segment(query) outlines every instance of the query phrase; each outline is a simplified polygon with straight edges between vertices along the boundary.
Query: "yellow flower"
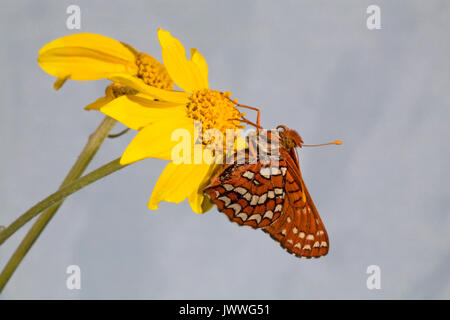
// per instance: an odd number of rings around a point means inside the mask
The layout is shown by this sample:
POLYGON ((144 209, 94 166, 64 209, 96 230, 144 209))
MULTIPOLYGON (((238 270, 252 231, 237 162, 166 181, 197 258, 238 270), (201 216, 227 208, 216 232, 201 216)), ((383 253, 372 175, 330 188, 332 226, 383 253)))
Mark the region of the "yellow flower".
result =
MULTIPOLYGON (((112 75, 119 75, 140 79, 147 85, 162 89, 172 89, 174 84, 167 71, 163 65, 149 54, 140 52, 129 45, 101 35, 88 33, 79 33, 57 39, 47 44, 39 50, 38 62, 42 69, 51 75, 58 77, 53 87, 57 90, 69 79, 82 81, 108 78, 112 75)), ((119 82, 106 87, 106 96, 87 106, 86 109, 98 109, 118 96, 127 95, 135 95, 137 91, 119 82)))
MULTIPOLYGON (((166 90, 146 85, 142 79, 121 73, 107 77, 112 81, 120 83, 136 90, 140 93, 133 96, 122 96, 109 103, 99 110, 104 113, 131 128, 139 131, 135 137, 126 149, 121 159, 121 164, 127 164, 147 158, 156 158, 172 160, 172 149, 180 142, 172 140, 172 133, 178 129, 184 129, 189 132, 191 137, 195 137, 194 126, 194 121, 202 121, 203 130, 212 129, 217 129, 224 134, 226 129, 237 129, 242 127, 239 120, 242 114, 236 109, 234 102, 229 99, 230 92, 223 93, 216 90, 209 89, 207 64, 203 56, 195 49, 191 49, 191 59, 187 59, 185 50, 181 42, 166 31, 159 29, 158 36, 162 51, 163 62, 171 78, 183 91, 166 90)), ((209 183, 211 176, 222 166, 218 164, 208 164, 203 161, 199 164, 177 163, 170 161, 159 178, 154 189, 148 205, 149 209, 157 209, 160 201, 179 203, 187 198, 194 212, 201 213, 208 211, 212 205, 208 198, 203 196, 203 189, 209 183)), ((195 139, 191 139, 190 143, 193 151, 195 139)))

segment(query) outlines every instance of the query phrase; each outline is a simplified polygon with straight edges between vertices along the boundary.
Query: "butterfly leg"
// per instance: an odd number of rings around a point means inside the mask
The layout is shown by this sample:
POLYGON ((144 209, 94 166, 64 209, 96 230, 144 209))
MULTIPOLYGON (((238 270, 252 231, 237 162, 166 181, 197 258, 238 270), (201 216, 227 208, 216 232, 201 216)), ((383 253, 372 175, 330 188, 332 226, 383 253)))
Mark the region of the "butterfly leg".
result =
POLYGON ((255 107, 248 106, 240 104, 236 102, 235 103, 236 105, 242 108, 245 108, 256 111, 257 113, 257 119, 255 127, 258 129, 261 129, 260 122, 260 109, 259 109, 255 107))
POLYGON ((244 118, 246 117, 242 117, 242 121, 251 125, 255 126, 258 130, 263 128, 260 125, 260 109, 258 109, 258 108, 240 104, 228 97, 227 98, 227 99, 237 106, 243 108, 245 108, 256 111, 257 113, 257 119, 256 124, 246 119, 244 118))
POLYGON ((257 130, 262 130, 263 128, 258 124, 256 124, 250 121, 243 116, 240 117, 242 118, 236 119, 238 118, 227 119, 230 121, 238 121, 246 123, 253 126, 257 128, 257 130))

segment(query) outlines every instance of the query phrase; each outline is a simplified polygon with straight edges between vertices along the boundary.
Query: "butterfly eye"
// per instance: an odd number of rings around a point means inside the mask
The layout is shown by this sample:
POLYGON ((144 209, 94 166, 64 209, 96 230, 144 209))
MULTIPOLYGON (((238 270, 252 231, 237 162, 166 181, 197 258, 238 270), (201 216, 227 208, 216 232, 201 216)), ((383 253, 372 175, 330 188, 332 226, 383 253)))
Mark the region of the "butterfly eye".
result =
POLYGON ((276 128, 277 130, 281 128, 282 129, 284 130, 282 131, 286 131, 287 129, 288 128, 284 125, 278 125, 276 128))

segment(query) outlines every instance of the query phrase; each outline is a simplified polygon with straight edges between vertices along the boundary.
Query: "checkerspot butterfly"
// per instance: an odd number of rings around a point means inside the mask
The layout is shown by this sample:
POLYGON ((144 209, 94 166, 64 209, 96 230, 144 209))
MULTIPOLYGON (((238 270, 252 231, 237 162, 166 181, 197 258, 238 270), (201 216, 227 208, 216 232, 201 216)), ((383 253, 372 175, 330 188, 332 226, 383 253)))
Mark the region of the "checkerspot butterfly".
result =
MULTIPOLYGON (((257 154, 251 162, 251 156, 255 154, 255 146, 250 145, 245 151, 245 161, 240 163, 234 154, 233 163, 226 166, 212 178, 211 182, 204 191, 221 212, 225 214, 232 222, 262 230, 267 233, 284 248, 289 252, 299 257, 316 258, 326 255, 329 250, 329 240, 327 232, 319 214, 304 183, 300 170, 299 163, 295 147, 303 147, 303 141, 297 132, 284 126, 280 126, 275 130, 267 131, 265 146, 257 139, 256 148, 266 148, 267 157, 262 157, 257 154), (272 144, 277 144, 276 153, 267 152, 272 144)), ((340 144, 339 140, 332 144, 340 144)))

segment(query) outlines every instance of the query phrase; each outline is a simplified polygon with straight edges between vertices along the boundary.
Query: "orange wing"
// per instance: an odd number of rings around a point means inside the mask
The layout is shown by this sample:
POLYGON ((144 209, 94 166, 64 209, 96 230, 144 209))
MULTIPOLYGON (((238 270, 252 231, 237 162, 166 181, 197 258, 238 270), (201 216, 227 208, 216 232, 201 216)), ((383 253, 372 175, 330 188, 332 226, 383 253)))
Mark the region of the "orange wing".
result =
POLYGON ((316 258, 327 254, 329 250, 329 241, 327 232, 301 176, 298 161, 294 154, 283 152, 283 157, 288 162, 285 186, 286 196, 283 208, 283 213, 279 219, 263 230, 270 234, 273 239, 279 242, 281 246, 291 253, 299 257, 316 258))
POLYGON ((285 175, 287 171, 286 162, 280 161, 277 166, 270 162, 266 163, 259 161, 253 164, 234 164, 229 166, 213 178, 211 183, 204 191, 222 213, 226 214, 229 219, 233 222, 255 228, 261 228, 266 227, 274 222, 282 215, 285 192, 284 186, 285 182, 285 175))
POLYGON ((316 258, 327 254, 329 249, 329 242, 327 232, 307 189, 304 184, 301 174, 298 160, 294 149, 289 150, 280 148, 281 156, 275 167, 275 163, 263 163, 259 161, 253 164, 234 164, 228 166, 214 177, 211 183, 204 191, 217 206, 219 211, 225 213, 230 220, 239 224, 261 229, 270 234, 273 239, 289 252, 299 257, 316 258))

